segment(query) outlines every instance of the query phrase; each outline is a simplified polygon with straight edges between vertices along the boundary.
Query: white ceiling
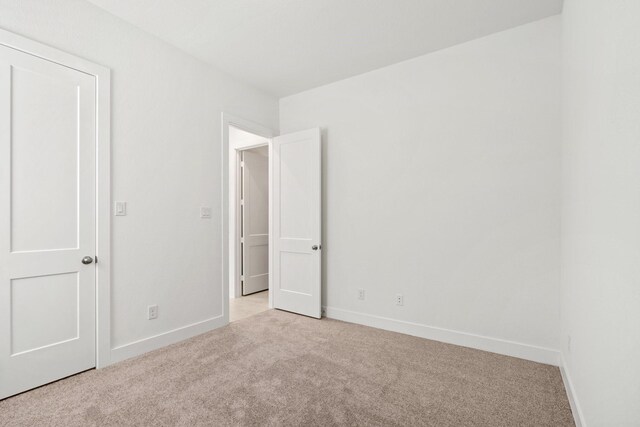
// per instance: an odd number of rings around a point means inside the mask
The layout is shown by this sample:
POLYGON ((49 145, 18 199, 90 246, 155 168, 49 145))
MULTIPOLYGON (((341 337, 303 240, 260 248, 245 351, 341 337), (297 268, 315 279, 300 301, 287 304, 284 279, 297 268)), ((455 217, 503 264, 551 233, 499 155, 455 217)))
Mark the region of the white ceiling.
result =
POLYGON ((493 33, 560 13, 563 0, 88 0, 96 5, 191 54, 242 80, 276 96, 284 96, 342 79, 493 33))

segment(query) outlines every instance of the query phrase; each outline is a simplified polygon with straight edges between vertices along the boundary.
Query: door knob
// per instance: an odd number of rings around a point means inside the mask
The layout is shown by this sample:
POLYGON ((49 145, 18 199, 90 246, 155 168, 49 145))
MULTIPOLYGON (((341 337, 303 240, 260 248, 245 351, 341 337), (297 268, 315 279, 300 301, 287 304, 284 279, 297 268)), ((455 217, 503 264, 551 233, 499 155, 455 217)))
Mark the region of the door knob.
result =
POLYGON ((93 262, 93 258, 89 256, 86 256, 82 258, 82 263, 86 265, 91 264, 93 262))
POLYGON ((321 247, 317 245, 313 245, 312 247, 312 251, 313 249, 314 251, 319 249, 321 247))

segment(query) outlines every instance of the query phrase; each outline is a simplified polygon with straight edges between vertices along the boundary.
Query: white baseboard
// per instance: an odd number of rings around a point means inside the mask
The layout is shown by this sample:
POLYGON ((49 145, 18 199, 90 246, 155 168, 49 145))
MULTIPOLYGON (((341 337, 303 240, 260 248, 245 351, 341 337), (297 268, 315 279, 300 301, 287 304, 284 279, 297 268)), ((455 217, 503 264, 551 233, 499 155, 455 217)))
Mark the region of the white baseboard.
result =
POLYGON ((566 361, 563 354, 561 352, 561 362, 560 369, 563 381, 570 405, 576 426, 577 427, 586 427, 586 425, 582 411, 576 395, 569 371, 568 372, 566 361))
POLYGON ((556 350, 510 341, 425 325, 346 310, 330 307, 324 307, 327 317, 348 322, 360 324, 377 328, 447 343, 486 351, 551 365, 560 366, 560 353, 556 350))
POLYGON ((215 317, 147 338, 143 339, 111 349, 111 364, 158 349, 201 334, 207 332, 225 325, 226 323, 223 315, 215 317))

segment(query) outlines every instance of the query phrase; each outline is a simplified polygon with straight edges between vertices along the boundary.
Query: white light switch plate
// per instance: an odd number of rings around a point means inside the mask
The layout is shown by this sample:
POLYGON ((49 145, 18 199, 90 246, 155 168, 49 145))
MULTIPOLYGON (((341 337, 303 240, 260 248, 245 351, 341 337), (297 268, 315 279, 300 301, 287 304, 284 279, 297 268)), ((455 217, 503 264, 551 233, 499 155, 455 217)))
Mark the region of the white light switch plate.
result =
POLYGON ((126 216, 126 202, 122 201, 116 201, 115 204, 114 214, 117 216, 126 216))
POLYGON ((201 207, 200 210, 200 217, 204 219, 208 219, 212 217, 211 216, 212 211, 210 207, 201 207))

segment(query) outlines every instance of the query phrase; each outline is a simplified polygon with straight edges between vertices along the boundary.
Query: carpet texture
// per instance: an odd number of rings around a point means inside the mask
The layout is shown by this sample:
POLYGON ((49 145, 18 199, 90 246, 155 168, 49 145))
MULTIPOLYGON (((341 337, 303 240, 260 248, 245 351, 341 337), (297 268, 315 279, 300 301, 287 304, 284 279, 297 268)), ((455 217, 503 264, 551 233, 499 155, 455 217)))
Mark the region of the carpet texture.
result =
POLYGON ((191 339, 103 369, 86 372, 0 402, 0 426, 196 426, 257 425, 326 426, 335 425, 368 426, 573 426, 572 416, 558 368, 495 354, 332 320, 316 320, 280 311, 270 310, 191 339))

